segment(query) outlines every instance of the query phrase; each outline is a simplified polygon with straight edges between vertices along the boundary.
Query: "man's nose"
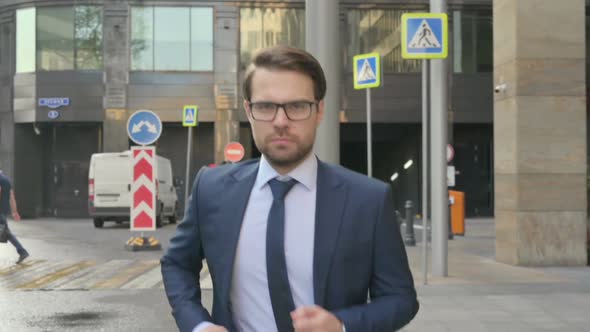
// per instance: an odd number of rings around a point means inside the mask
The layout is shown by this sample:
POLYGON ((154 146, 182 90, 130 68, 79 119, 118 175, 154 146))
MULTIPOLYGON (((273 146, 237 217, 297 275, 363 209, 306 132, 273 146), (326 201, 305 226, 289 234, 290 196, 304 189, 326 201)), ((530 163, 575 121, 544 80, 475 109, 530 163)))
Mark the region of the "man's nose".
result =
POLYGON ((277 113, 273 122, 276 126, 280 126, 282 127, 288 125, 290 120, 289 119, 287 116, 286 111, 283 106, 279 106, 277 109, 277 113))

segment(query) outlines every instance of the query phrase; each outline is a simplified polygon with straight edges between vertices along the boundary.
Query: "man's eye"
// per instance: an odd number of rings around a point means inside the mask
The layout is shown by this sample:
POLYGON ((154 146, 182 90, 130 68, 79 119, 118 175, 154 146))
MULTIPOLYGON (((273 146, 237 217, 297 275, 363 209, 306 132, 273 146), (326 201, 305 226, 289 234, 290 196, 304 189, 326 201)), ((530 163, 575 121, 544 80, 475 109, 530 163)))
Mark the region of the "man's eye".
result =
POLYGON ((289 108, 293 109, 294 110, 303 110, 307 109, 308 105, 308 104, 301 102, 295 102, 297 103, 293 103, 289 104, 289 108))
POLYGON ((275 108, 274 104, 268 103, 262 103, 260 104, 255 104, 255 109, 263 111, 270 111, 275 109, 275 108))

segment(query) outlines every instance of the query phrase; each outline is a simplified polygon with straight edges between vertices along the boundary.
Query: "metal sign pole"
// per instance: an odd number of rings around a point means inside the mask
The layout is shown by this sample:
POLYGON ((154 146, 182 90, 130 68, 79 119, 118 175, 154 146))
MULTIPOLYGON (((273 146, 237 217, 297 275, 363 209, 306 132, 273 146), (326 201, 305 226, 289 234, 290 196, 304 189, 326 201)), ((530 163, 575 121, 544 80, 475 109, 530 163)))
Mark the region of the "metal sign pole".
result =
MULTIPOLYGON (((431 112, 431 152, 431 177, 432 223, 432 274, 441 277, 448 277, 448 197, 446 177, 446 158, 448 105, 447 100, 447 64, 445 59, 436 59, 431 62, 430 94, 431 112)), ((446 0, 430 0, 431 13, 447 13, 446 0)))
POLYGON ((184 203, 185 212, 188 206, 188 195, 190 183, 189 181, 190 171, 190 161, 191 157, 192 141, 192 126, 188 126, 187 143, 186 164, 185 180, 185 184, 184 203))
POLYGON ((429 97, 428 93, 429 71, 429 60, 423 58, 422 63, 422 224, 423 228, 422 245, 422 258, 423 284, 427 286, 427 274, 428 266, 427 261, 428 257, 427 253, 428 241, 428 226, 429 206, 428 193, 429 183, 428 179, 429 161, 428 136, 429 128, 429 117, 428 106, 429 97))
POLYGON ((372 131, 371 108, 371 89, 367 87, 366 92, 367 115, 367 173, 369 177, 372 177, 372 131))

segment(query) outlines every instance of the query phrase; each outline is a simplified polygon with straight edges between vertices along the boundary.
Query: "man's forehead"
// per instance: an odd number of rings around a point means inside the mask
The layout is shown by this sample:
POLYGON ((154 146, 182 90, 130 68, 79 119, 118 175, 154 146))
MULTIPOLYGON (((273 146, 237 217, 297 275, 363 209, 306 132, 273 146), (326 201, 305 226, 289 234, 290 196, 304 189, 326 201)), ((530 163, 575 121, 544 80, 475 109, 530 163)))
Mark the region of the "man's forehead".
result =
POLYGON ((253 74, 251 88, 252 94, 257 94, 267 92, 271 90, 279 91, 288 90, 296 85, 298 93, 304 96, 309 93, 313 94, 314 84, 312 79, 305 74, 297 71, 287 70, 273 70, 261 69, 253 74), (286 75, 291 76, 288 78, 279 78, 274 75, 286 75))

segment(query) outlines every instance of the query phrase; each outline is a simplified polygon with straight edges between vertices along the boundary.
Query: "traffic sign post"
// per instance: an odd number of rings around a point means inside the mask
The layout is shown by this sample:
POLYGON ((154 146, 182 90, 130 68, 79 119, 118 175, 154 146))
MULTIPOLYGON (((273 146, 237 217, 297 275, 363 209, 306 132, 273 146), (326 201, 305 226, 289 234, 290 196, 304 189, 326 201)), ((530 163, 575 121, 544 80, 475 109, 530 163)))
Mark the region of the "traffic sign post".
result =
MULTIPOLYGON (((402 15, 402 27, 401 31, 402 49, 402 57, 406 59, 422 59, 422 158, 423 162, 422 171, 423 182, 422 191, 423 247, 422 253, 423 285, 427 285, 427 257, 428 235, 427 237, 429 210, 429 187, 433 190, 432 196, 433 207, 432 216, 443 220, 438 221, 433 219, 433 252, 437 250, 438 256, 433 255, 433 266, 441 266, 440 259, 441 255, 447 256, 446 242, 441 245, 442 237, 447 235, 440 227, 445 227, 446 223, 444 219, 449 217, 443 210, 446 202, 439 202, 442 191, 446 192, 446 187, 441 186, 441 181, 446 180, 446 175, 440 172, 446 165, 441 158, 435 158, 438 154, 439 146, 434 144, 440 141, 446 143, 446 137, 441 141, 441 135, 440 125, 446 126, 446 122, 441 124, 441 114, 446 111, 446 102, 433 103, 432 112, 437 114, 437 121, 430 126, 429 113, 429 106, 431 102, 429 85, 430 75, 430 59, 445 59, 448 54, 448 30, 447 15, 443 13, 407 13, 402 15), (432 161, 432 188, 428 182, 428 173, 432 161), (431 147, 438 153, 430 156, 429 140, 432 140, 431 147), (438 135, 431 134, 430 129, 436 131, 438 135)), ((440 96, 440 92, 437 88, 437 96, 440 96)), ((446 89, 446 84, 445 86, 439 89, 446 89)), ((438 274, 446 274, 444 271, 438 274)), ((446 119, 446 114, 442 117, 446 119)))
POLYGON ((381 72, 380 53, 371 53, 367 54, 361 54, 353 57, 353 63, 354 89, 366 89, 367 126, 367 175, 372 178, 372 130, 371 107, 371 93, 370 89, 381 86, 381 72))
POLYGON ((185 177, 184 203, 185 211, 188 206, 188 195, 190 183, 189 179, 190 175, 190 165, 192 145, 192 139, 193 137, 192 128, 198 125, 198 105, 185 105, 183 108, 182 118, 184 127, 188 127, 187 140, 186 164, 185 177))
POLYGON ((133 157, 132 170, 131 198, 130 215, 130 231, 141 231, 141 236, 137 237, 131 237, 126 243, 125 248, 130 251, 157 250, 161 250, 161 244, 153 236, 148 238, 144 236, 144 231, 154 231, 156 228, 156 214, 157 210, 156 199, 156 176, 157 172, 156 163, 156 149, 152 146, 145 146, 155 143, 160 136, 162 131, 162 123, 158 116, 153 112, 146 110, 140 110, 131 115, 127 124, 127 130, 129 138, 141 146, 134 146, 131 148, 133 157))

